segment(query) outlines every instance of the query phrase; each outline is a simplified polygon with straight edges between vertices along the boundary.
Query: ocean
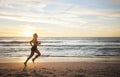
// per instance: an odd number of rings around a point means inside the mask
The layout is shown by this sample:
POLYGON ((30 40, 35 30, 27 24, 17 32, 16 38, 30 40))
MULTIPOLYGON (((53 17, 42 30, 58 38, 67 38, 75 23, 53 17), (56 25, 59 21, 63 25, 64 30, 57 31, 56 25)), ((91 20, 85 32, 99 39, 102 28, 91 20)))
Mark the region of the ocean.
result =
MULTIPOLYGON (((41 41, 41 45, 37 47, 41 53, 41 57, 79 57, 86 58, 91 57, 89 58, 106 57, 120 57, 120 37, 42 37, 37 39, 39 40, 37 41, 41 41)), ((27 37, 0 37, 0 58, 18 58, 27 57, 30 53, 31 47, 29 43, 28 42, 33 38, 27 37)))

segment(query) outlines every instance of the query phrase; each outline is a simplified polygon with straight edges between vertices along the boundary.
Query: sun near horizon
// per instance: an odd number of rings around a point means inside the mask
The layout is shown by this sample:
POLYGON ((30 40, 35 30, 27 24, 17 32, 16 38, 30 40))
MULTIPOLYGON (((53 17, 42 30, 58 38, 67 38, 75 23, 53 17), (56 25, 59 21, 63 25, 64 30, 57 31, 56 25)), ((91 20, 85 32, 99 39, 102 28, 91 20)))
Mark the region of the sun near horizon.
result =
POLYGON ((28 30, 23 32, 23 36, 28 37, 32 36, 33 34, 33 32, 28 30))

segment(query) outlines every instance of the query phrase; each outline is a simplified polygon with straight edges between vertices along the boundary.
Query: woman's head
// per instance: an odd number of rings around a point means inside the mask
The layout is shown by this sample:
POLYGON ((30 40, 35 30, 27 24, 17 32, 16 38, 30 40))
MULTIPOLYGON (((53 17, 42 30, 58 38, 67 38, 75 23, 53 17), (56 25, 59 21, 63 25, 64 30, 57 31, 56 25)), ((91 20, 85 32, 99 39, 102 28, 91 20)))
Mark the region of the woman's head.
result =
POLYGON ((33 38, 38 38, 38 37, 37 33, 34 33, 33 36, 33 38))

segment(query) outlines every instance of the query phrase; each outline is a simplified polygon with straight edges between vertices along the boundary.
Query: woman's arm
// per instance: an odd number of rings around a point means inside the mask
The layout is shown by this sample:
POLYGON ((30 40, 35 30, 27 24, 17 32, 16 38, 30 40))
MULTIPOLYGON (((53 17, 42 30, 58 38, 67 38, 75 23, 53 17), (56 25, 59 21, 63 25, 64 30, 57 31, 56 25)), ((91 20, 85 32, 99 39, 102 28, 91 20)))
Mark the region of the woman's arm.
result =
POLYGON ((32 44, 33 40, 32 40, 29 42, 32 47, 32 44))

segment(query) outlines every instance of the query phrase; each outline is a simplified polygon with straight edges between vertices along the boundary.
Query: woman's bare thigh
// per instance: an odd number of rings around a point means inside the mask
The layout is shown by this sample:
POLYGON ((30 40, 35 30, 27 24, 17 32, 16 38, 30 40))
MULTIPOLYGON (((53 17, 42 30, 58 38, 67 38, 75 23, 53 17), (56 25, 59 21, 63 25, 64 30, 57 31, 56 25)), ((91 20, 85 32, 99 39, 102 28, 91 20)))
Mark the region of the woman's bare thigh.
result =
POLYGON ((39 55, 41 55, 40 51, 38 50, 34 51, 39 55))

